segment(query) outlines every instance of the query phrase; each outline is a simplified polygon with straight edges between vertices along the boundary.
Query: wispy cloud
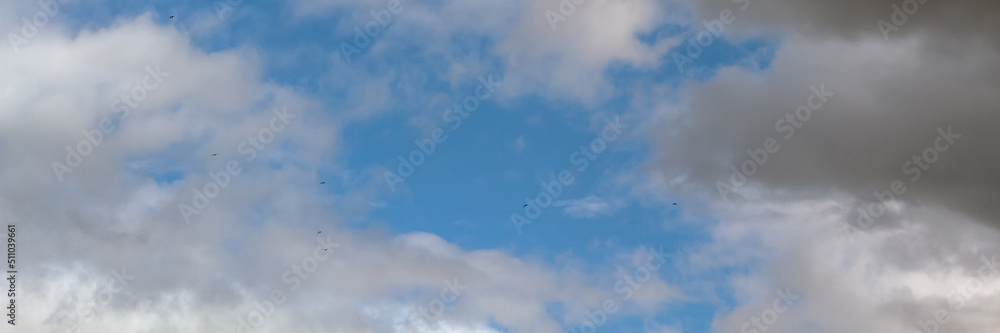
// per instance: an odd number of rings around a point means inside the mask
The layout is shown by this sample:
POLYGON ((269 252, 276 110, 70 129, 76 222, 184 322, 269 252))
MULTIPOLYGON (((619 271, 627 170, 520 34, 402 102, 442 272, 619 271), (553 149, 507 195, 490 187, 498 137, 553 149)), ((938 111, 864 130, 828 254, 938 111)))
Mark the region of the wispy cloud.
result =
POLYGON ((526 142, 523 136, 519 136, 513 143, 512 145, 515 152, 520 153, 524 150, 526 146, 526 142))
POLYGON ((610 216, 624 205, 619 201, 603 199, 593 195, 588 196, 580 199, 560 200, 555 202, 554 206, 563 208, 564 213, 572 217, 579 218, 592 218, 600 216, 610 216))

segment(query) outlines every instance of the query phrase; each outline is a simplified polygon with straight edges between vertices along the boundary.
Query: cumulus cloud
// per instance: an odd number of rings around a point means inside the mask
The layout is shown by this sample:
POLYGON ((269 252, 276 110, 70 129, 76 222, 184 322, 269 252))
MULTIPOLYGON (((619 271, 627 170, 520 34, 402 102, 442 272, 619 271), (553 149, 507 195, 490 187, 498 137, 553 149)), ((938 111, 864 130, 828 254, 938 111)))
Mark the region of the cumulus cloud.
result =
POLYGON ((516 29, 501 42, 497 51, 510 67, 508 81, 522 93, 529 91, 559 98, 569 98, 593 104, 612 95, 612 86, 604 77, 604 71, 610 64, 623 63, 642 68, 654 68, 659 65, 661 57, 671 48, 682 41, 677 37, 654 40, 652 44, 641 42, 638 35, 651 32, 666 20, 665 4, 653 1, 629 1, 597 0, 584 2, 572 11, 559 11, 561 1, 534 1, 524 7, 520 22, 516 29), (549 19, 548 12, 561 14, 571 12, 563 21, 549 19))
MULTIPOLYGON (((403 1, 401 11, 393 17, 392 25, 377 38, 405 43, 419 41, 422 50, 413 55, 446 60, 453 77, 461 77, 463 73, 478 73, 499 68, 506 85, 498 95, 508 97, 536 94, 550 99, 565 99, 593 106, 614 95, 613 86, 604 75, 609 65, 622 64, 647 69, 657 67, 666 53, 681 42, 680 37, 665 37, 649 41, 640 38, 667 23, 667 5, 661 2, 644 0, 593 0, 584 2, 571 9, 560 9, 561 0, 540 1, 445 1, 432 5, 403 1), (482 42, 483 51, 470 52, 466 46, 482 42), (549 12, 558 14, 563 20, 549 20, 549 12)), ((369 11, 384 9, 387 1, 371 1, 347 4, 341 1, 302 0, 291 2, 302 12, 324 13, 335 8, 350 7, 351 16, 341 24, 341 31, 350 31, 373 20, 369 11)), ((386 54, 393 49, 385 43, 375 42, 365 53, 386 54)))
MULTIPOLYGON (((713 203, 695 208, 719 217, 710 243, 686 256, 689 271, 714 272, 736 268, 751 270, 728 278, 739 304, 716 319, 715 331, 740 331, 756 317, 759 322, 772 307, 778 289, 790 288, 801 295, 801 302, 774 318, 772 310, 766 324, 779 331, 880 332, 933 331, 931 326, 959 332, 987 331, 997 318, 996 279, 979 277, 984 258, 996 256, 1000 212, 992 203, 1000 199, 998 136, 989 126, 1000 121, 996 110, 999 79, 996 22, 985 19, 1000 10, 994 1, 927 2, 886 40, 876 24, 880 19, 891 20, 894 1, 751 2, 726 31, 728 38, 780 38, 780 46, 769 66, 763 69, 741 66, 723 67, 704 80, 685 82, 676 99, 644 104, 658 121, 656 158, 647 167, 651 181, 639 185, 636 193, 654 193, 666 204, 665 192, 712 199, 713 203), (940 310, 948 315, 946 322, 930 322, 940 310), (975 292, 957 290, 982 282, 975 292)), ((689 1, 701 18, 715 18, 728 2, 689 1)), ((699 294, 708 299, 719 296, 713 290, 699 294)))
POLYGON ((998 149, 989 125, 1000 120, 994 110, 998 98, 992 93, 1000 82, 995 70, 997 49, 972 43, 967 46, 975 52, 940 50, 919 36, 884 44, 878 37, 855 41, 834 40, 818 41, 792 36, 776 54, 772 69, 753 71, 735 67, 723 68, 710 81, 691 84, 682 103, 686 111, 667 118, 665 125, 677 131, 659 138, 667 178, 680 176, 716 190, 717 180, 734 185, 733 170, 748 177, 750 184, 762 184, 772 196, 807 195, 824 196, 830 190, 846 192, 865 202, 877 201, 874 191, 887 192, 893 180, 900 180, 908 187, 904 195, 894 195, 899 201, 937 206, 969 214, 986 223, 996 224, 997 208, 989 203, 1000 198, 995 170, 1000 164, 1000 157, 989 153, 998 149), (756 168, 740 169, 745 161, 754 159, 746 150, 756 151, 764 147, 767 139, 775 139, 777 148, 756 168), (822 88, 832 95, 824 98, 810 97, 822 88), (812 102, 817 110, 796 111, 812 102), (944 141, 937 138, 950 129, 953 134, 944 141), (937 144, 936 152, 924 153, 937 144), (669 156, 687 156, 680 160, 669 156), (937 82, 949 82, 946 87, 937 82))
MULTIPOLYGON (((726 284, 733 290, 738 306, 715 319, 714 330, 721 332, 760 329, 754 322, 777 331, 821 330, 835 332, 919 332, 943 310, 950 320, 937 324, 941 329, 962 332, 986 331, 997 323, 997 294, 1000 290, 1000 271, 995 271, 983 261, 1000 260, 1000 247, 995 246, 1000 233, 958 214, 923 208, 906 211, 905 222, 898 228, 848 236, 843 230, 843 218, 851 213, 850 203, 842 199, 802 200, 751 205, 719 212, 723 222, 713 228, 711 242, 688 253, 682 267, 690 272, 716 272, 720 270, 738 268, 747 272, 731 275, 726 284), (791 301, 786 305, 782 293, 791 301), (776 307, 776 299, 783 300, 776 307)), ((713 291, 694 288, 687 293, 711 299, 716 296, 713 291)))

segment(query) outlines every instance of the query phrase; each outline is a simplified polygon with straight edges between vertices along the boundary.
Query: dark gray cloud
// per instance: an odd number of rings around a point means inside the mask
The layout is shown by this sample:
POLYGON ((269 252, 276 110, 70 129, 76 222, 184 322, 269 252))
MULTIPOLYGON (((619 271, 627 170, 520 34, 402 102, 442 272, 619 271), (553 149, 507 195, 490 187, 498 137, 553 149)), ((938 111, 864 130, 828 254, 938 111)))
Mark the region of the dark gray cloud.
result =
MULTIPOLYGON (((988 1, 927 2, 885 40, 876 23, 881 19, 891 22, 892 6, 904 1, 772 1, 752 2, 745 12, 736 11, 736 21, 725 33, 735 39, 766 36, 781 43, 769 68, 728 67, 702 82, 688 81, 678 92, 679 100, 646 105, 657 112, 656 157, 648 166, 666 193, 708 194, 719 200, 718 182, 729 182, 733 170, 752 158, 746 152, 763 148, 769 137, 779 146, 764 163, 750 162, 757 170, 726 205, 717 200, 707 206, 719 219, 710 242, 687 257, 693 269, 745 267, 752 272, 731 278, 735 290, 794 289, 808 299, 780 316, 772 331, 913 332, 943 309, 953 320, 939 329, 960 332, 987 331, 997 318, 996 277, 982 276, 983 259, 997 256, 996 240, 1000 232, 1000 134, 995 129, 1000 120, 1000 26, 994 18, 1000 11, 1000 3, 988 1), (895 179, 908 188, 885 208, 888 215, 873 219, 870 231, 848 235, 845 223, 858 223, 858 208, 881 207, 874 192, 888 193, 895 179), (788 136, 786 114, 795 114, 821 86, 834 93, 788 136), (937 160, 915 180, 913 156, 945 144, 938 129, 961 135, 947 148, 926 153, 937 160), (978 283, 988 286, 963 296, 969 307, 954 308, 955 291, 978 283)), ((742 305, 716 319, 714 327, 719 332, 739 331, 743 324, 769 307, 774 294, 735 293, 742 305)), ((723 8, 739 8, 728 1, 690 1, 702 18, 715 18, 723 8)))
MULTIPOLYGON (((851 194, 863 205, 876 200, 874 191, 889 192, 892 181, 901 180, 908 188, 899 198, 912 205, 928 205, 964 213, 1000 228, 1000 173, 1000 136, 994 127, 1000 123, 1000 56, 993 40, 1000 35, 997 22, 983 18, 1000 12, 1000 2, 927 2, 893 38, 886 42, 875 29, 873 34, 863 25, 891 15, 890 2, 807 2, 780 1, 755 3, 736 19, 744 24, 733 29, 769 29, 787 36, 771 67, 762 71, 734 68, 724 69, 705 83, 691 82, 682 103, 686 111, 663 122, 670 131, 659 139, 662 164, 655 168, 671 176, 685 176, 703 188, 716 192, 717 181, 730 179, 731 169, 751 158, 745 150, 761 148, 766 138, 775 138, 780 146, 750 179, 750 184, 760 185, 764 195, 771 198, 820 197, 836 192, 851 194), (822 86, 835 94, 786 140, 787 128, 776 130, 776 122, 806 103, 812 88, 822 86), (948 150, 936 154, 938 159, 913 182, 915 166, 904 164, 934 145, 940 127, 961 135, 948 150), (957 12, 968 12, 968 18, 956 19, 957 12)), ((705 3, 702 12, 711 12, 705 3)))
MULTIPOLYGON (((878 23, 880 19, 893 24, 894 4, 907 18, 891 36, 907 36, 921 34, 929 34, 941 39, 964 40, 984 39, 996 43, 1000 38, 996 32, 1000 29, 1000 21, 995 20, 1000 13, 1000 3, 988 0, 964 0, 952 1, 930 0, 849 0, 843 1, 831 0, 809 1, 781 0, 766 0, 700 1, 688 0, 699 16, 706 18, 716 18, 723 8, 738 8, 749 2, 745 10, 736 12, 737 19, 730 33, 769 31, 781 34, 793 31, 821 39, 835 36, 850 39, 866 37, 870 35, 882 37, 878 23)), ((897 24, 903 17, 897 14, 897 24)))

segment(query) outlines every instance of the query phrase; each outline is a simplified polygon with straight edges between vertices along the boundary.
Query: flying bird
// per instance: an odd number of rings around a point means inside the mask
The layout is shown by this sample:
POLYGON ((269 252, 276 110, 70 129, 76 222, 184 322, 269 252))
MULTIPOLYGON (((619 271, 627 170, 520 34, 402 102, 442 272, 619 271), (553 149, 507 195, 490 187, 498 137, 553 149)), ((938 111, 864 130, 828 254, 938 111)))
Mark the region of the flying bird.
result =
POLYGON ((322 231, 318 231, 317 234, 321 234, 322 231))
POLYGON ((320 184, 325 184, 325 181, 321 181, 323 182, 320 182, 320 184))
POLYGON ((324 251, 328 251, 329 250, 325 248, 324 251))
POLYGON ((677 206, 678 204, 677 203, 673 203, 673 206, 677 206))
POLYGON ((215 153, 211 154, 211 156, 218 156, 216 155, 218 154, 215 153))
POLYGON ((529 204, 524 204, 523 208, 524 207, 527 207, 528 205, 529 204))
POLYGON ((171 19, 175 17, 173 16, 168 17, 171 18, 171 19))

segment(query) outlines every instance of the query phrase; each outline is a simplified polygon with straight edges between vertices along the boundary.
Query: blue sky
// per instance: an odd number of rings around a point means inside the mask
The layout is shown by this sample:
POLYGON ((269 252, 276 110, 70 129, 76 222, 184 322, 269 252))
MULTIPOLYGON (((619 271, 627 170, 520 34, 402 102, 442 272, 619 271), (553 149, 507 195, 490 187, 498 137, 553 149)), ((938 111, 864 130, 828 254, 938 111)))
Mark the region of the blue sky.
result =
MULTIPOLYGON (((25 268, 21 314, 26 331, 132 331, 159 327, 165 331, 568 332, 593 323, 602 332, 898 332, 925 328, 943 294, 969 279, 1000 238, 988 205, 943 199, 949 193, 997 194, 965 173, 987 177, 997 157, 957 138, 951 151, 932 147, 942 158, 909 193, 884 202, 869 196, 899 176, 898 166, 951 125, 969 141, 989 135, 991 95, 941 88, 937 80, 970 87, 994 87, 996 74, 977 74, 992 66, 994 38, 984 34, 985 46, 967 40, 983 57, 941 51, 939 36, 967 33, 961 23, 912 21, 889 41, 874 22, 893 14, 889 3, 861 10, 830 1, 828 16, 805 4, 710 1, 585 1, 555 25, 549 20, 567 1, 401 1, 399 12, 389 15, 389 0, 190 1, 102 1, 60 3, 55 14, 36 4, 0 4, 5 33, 2 94, 10 106, 0 114, 0 153, 9 158, 0 164, 0 218, 20 226, 25 268), (718 185, 756 157, 747 153, 778 133, 775 121, 794 114, 802 104, 813 110, 794 135, 754 167, 730 198, 720 194, 718 185), (530 224, 517 226, 563 173, 573 177, 530 224), (853 212, 876 203, 891 213, 872 229, 858 225, 853 212), (34 36, 24 35, 22 23, 40 13, 49 19, 34 36), (400 156, 424 159, 400 183, 400 156), (124 288, 101 300, 108 279, 119 279, 124 288), (435 303, 445 304, 438 316, 411 319, 435 303), (367 26, 378 29, 362 47, 354 41, 367 26), (914 239, 939 246, 933 250, 900 245, 914 239), (90 142, 104 119, 116 127, 90 142), (956 117, 942 112, 942 100, 957 105, 956 117), (617 308, 598 323, 593 314, 608 312, 606 303, 617 308), (828 88, 819 106, 808 104, 828 88), (870 23, 851 22, 860 12, 870 23), (723 27, 716 36, 705 24, 723 27), (911 298, 892 292, 900 285, 911 298)), ((951 312, 970 333, 995 309, 985 305, 976 315, 951 312)), ((970 296, 996 306, 987 292, 970 296)), ((936 9, 920 10, 925 17, 943 13, 936 9)))

